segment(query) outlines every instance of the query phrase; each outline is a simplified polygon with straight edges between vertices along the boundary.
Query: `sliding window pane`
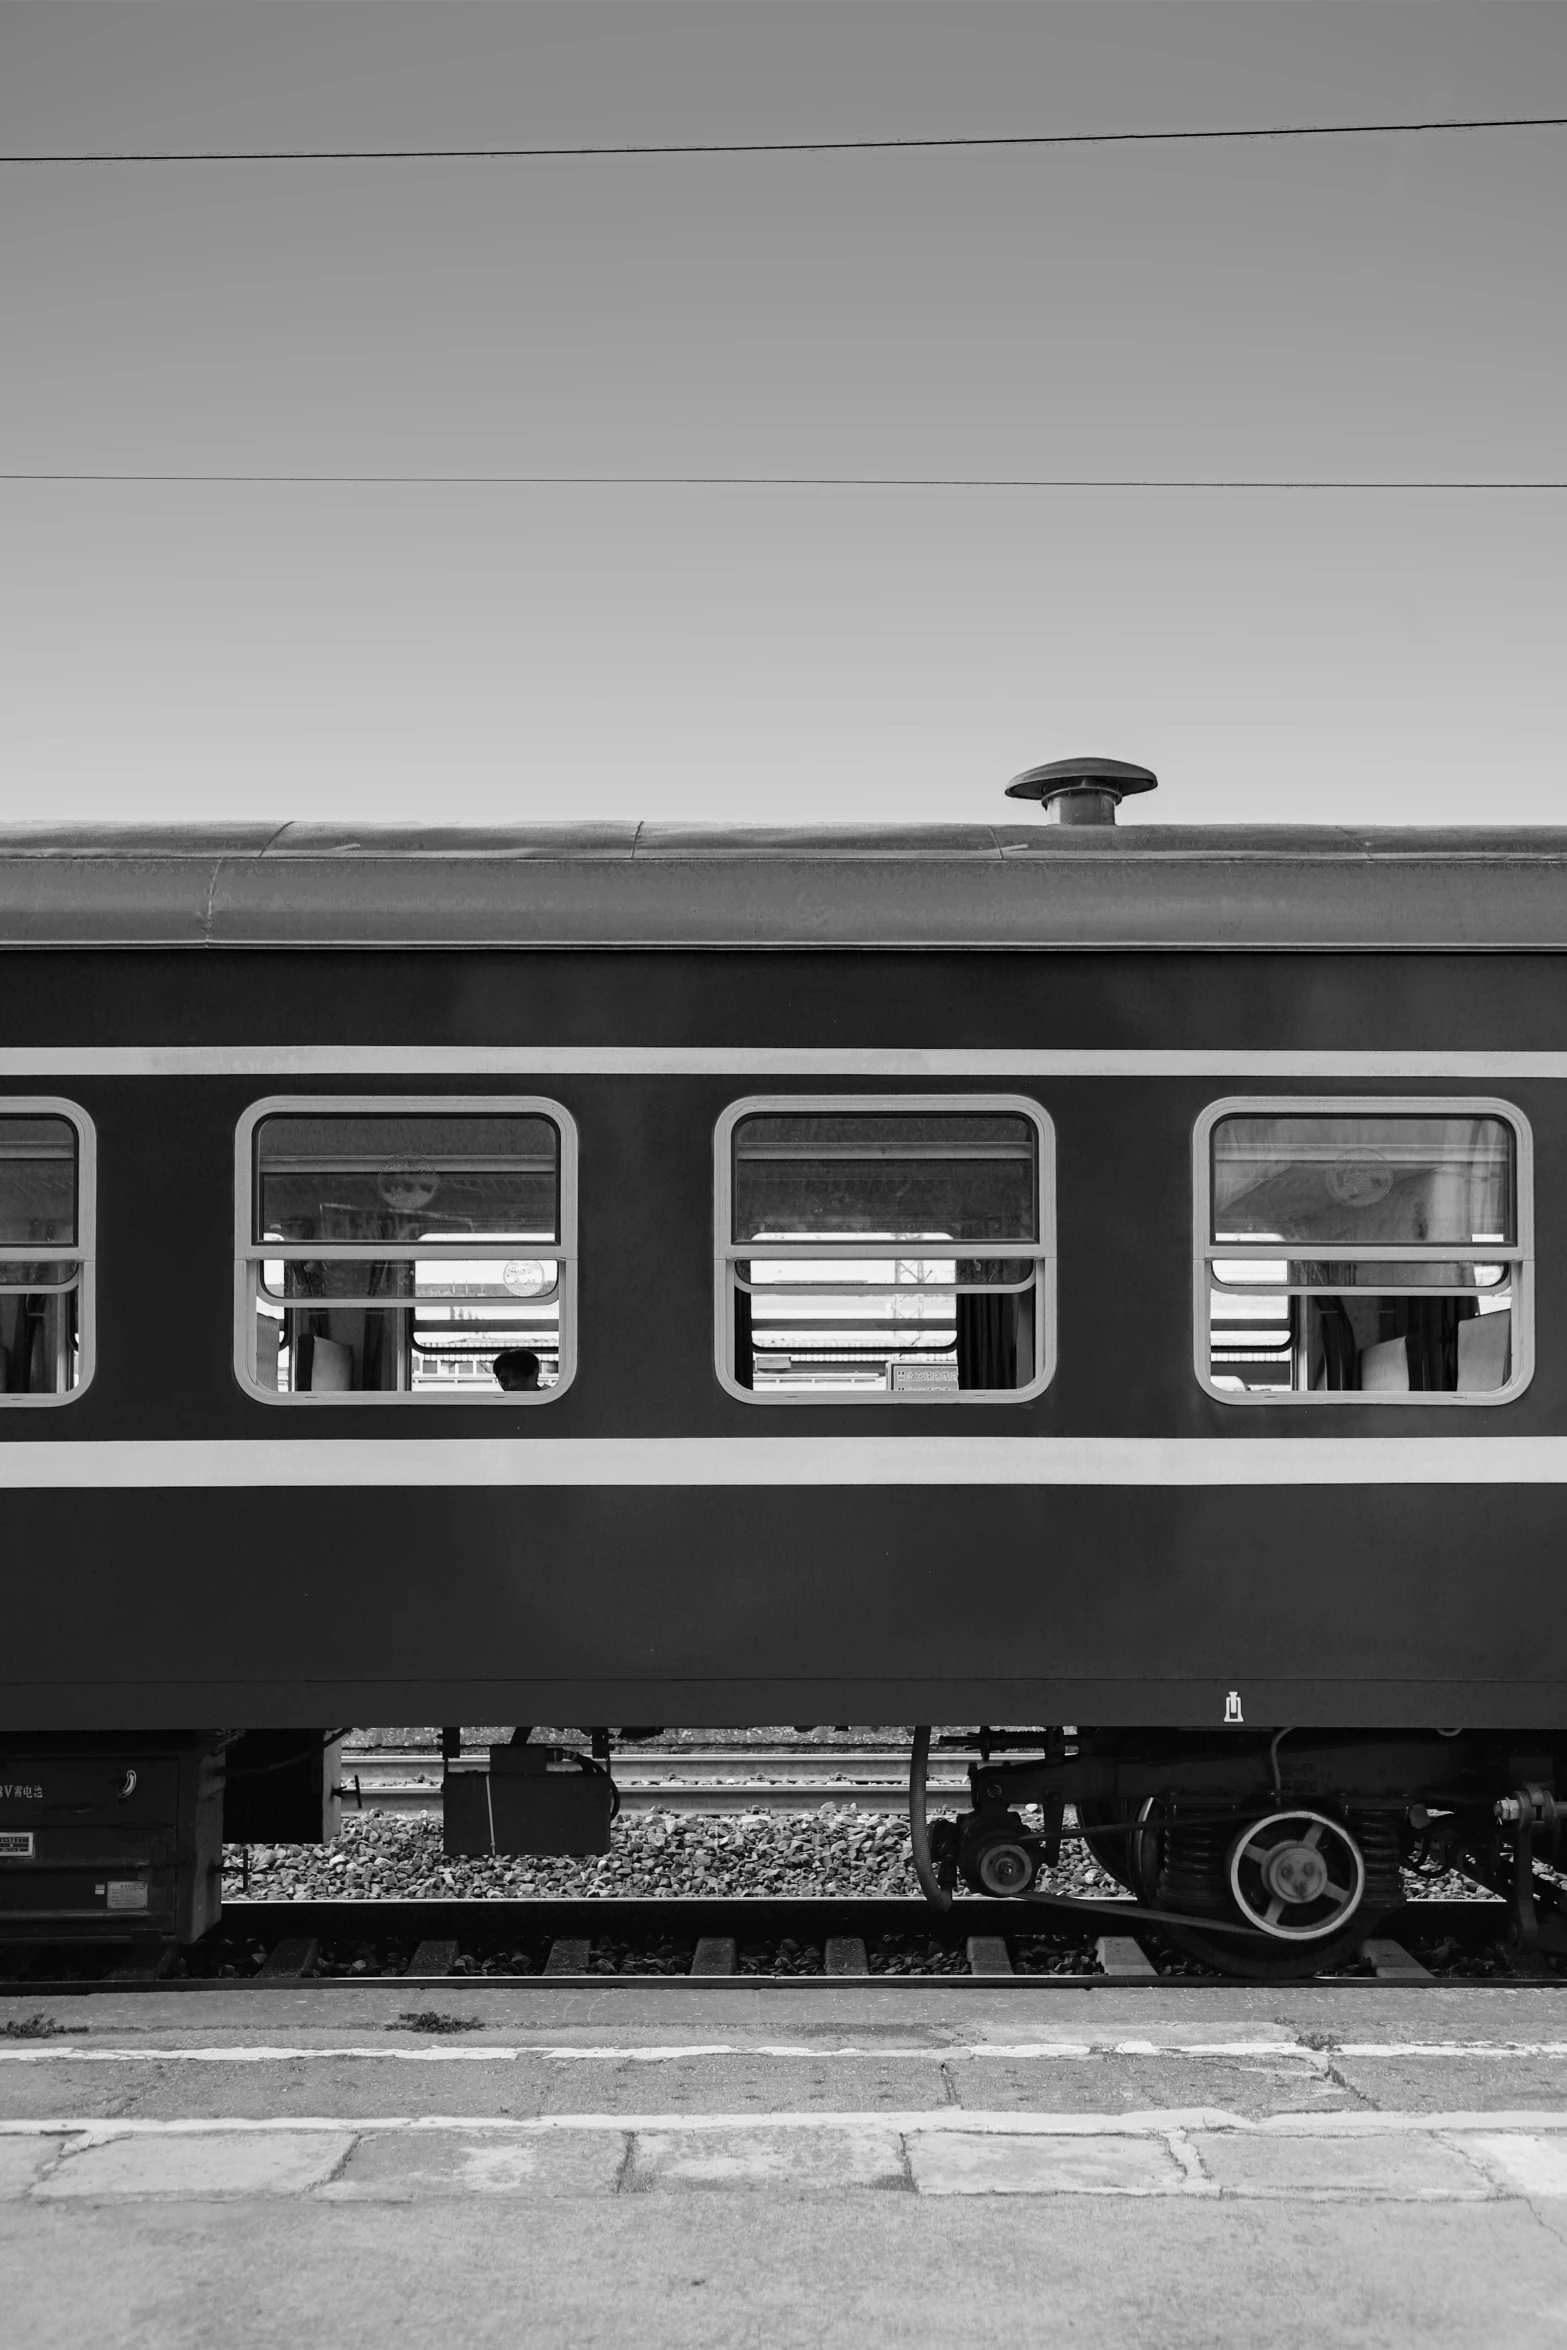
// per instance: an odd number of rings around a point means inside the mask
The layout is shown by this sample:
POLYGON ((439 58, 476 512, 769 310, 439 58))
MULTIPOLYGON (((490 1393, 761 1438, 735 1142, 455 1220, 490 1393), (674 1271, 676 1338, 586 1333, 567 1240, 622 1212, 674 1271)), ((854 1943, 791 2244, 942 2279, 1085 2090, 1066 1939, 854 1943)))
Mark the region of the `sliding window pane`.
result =
POLYGON ((1323 1248, 1334 1246, 1511 1244, 1516 1234, 1513 1135, 1497 1117, 1373 1116, 1230 1117, 1215 1125, 1212 1143, 1212 1241, 1288 1241, 1323 1248))
POLYGON ((977 1241, 1038 1239, 1038 1137, 1033 1122, 1022 1117, 941 1115, 920 1117, 819 1116, 747 1118, 735 1128, 734 1240, 773 1237, 846 1239, 861 1235, 977 1241))
POLYGON ((539 1118, 380 1117, 272 1117, 257 1129, 257 1183, 261 1232, 292 1240, 402 1240, 456 1236, 468 1231, 551 1240, 559 1239, 559 1136, 552 1122, 539 1118))

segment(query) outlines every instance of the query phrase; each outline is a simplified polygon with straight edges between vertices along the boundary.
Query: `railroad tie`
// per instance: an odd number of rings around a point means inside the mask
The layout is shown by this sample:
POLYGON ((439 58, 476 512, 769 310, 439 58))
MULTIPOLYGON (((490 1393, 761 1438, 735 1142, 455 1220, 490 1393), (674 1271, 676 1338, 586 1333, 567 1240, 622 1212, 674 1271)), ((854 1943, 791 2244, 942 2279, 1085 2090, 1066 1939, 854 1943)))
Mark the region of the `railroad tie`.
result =
POLYGON ((585 1938, 557 1938, 551 1944, 543 1971, 545 1975, 581 1975, 590 1972, 591 1942, 585 1938))
POLYGON ((868 1957, 864 1938, 857 1936, 829 1936, 825 1944, 825 1974, 832 1976, 859 1976, 869 1974, 868 1957))
POLYGON ((458 1955, 459 1944, 455 1939, 427 1938, 419 1941, 405 1971, 406 1975, 412 1977, 441 1977, 450 1973, 458 1955))
POLYGON ((1007 1942, 1002 1936, 972 1935, 967 1938, 966 1949, 970 1973, 975 1976, 1009 1976, 1014 1972, 1007 1942))
POLYGON ((703 1936, 698 1939, 691 1963, 690 1972, 692 1976, 734 1976, 737 1971, 737 1942, 733 1936, 703 1936))
POLYGON ((1390 1981, 1419 1982, 1433 1980, 1431 1972, 1394 1939, 1372 1937, 1361 1945, 1361 1955, 1370 1966, 1374 1977, 1379 1980, 1390 1981))
POLYGON ((1096 1948, 1099 1964, 1106 1974, 1137 1979, 1155 1979, 1158 1970, 1148 1958, 1139 1942, 1130 1936, 1104 1935, 1097 1939, 1096 1948))
POLYGON ((279 1942, 271 1949, 258 1971, 256 1980, 276 1982, 300 1980, 314 1971, 319 1958, 319 1943, 317 1937, 290 1937, 279 1942))

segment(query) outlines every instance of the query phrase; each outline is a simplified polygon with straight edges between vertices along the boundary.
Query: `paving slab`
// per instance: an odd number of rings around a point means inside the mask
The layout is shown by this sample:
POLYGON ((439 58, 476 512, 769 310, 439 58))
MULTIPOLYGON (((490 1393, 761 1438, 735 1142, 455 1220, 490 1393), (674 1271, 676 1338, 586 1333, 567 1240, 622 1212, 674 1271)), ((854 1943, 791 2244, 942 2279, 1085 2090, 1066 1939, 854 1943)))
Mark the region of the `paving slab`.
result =
POLYGON ((1494 1982, 1440 1981, 1424 1986, 1349 1984, 1296 1987, 1271 1993, 1271 2011, 1280 2026, 1305 2034, 1357 2041, 1384 2039, 1400 2041, 1453 2038, 1539 2039, 1567 2036, 1567 1982, 1509 1985, 1494 1982))
POLYGON ((1297 2056, 1260 2054, 1239 2059, 1182 2054, 1150 2058, 1097 2055, 1083 2061, 987 2058, 951 2062, 944 2068, 956 2102, 967 2109, 1102 2113, 1219 2107, 1249 2119, 1287 2112, 1320 2112, 1353 2108, 1361 2102, 1349 2089, 1325 2075, 1306 2050, 1297 2056))
POLYGON ((354 2139, 346 2132, 262 2132, 129 2136, 83 2147, 46 2176, 33 2191, 34 2199, 129 2197, 233 2198, 300 2194, 327 2181, 349 2153, 354 2139))
POLYGON ((910 2137, 907 2147, 913 2184, 922 2196, 971 2195, 1111 2194, 1141 2196, 1178 2193, 1186 2186, 1186 2173, 1163 2139, 1150 2137, 1023 2137, 945 2132, 910 2137))
POLYGON ((898 2134, 874 2129, 772 2130, 763 2127, 751 2130, 639 2132, 633 2142, 630 2164, 624 2180, 626 2191, 788 2188, 791 2192, 834 2191, 850 2188, 905 2190, 909 2181, 898 2134))
POLYGON ((62 2134, 41 2132, 35 2135, 11 2137, 0 2135, 0 2200, 11 2200, 26 2194, 45 2171, 81 2142, 62 2134))
POLYGON ((915 2111, 939 2108, 950 2102, 942 2064, 927 2058, 822 2055, 697 2057, 653 2065, 640 2062, 565 2063, 541 2069, 538 2109, 544 2114, 682 2112, 836 2112, 915 2111))
POLYGON ((1540 2137, 1525 2133, 1467 2134, 1455 2141, 1503 2185, 1528 2198, 1552 2199, 1567 2198, 1567 2136, 1540 2137))
POLYGON ((1205 2176, 1226 2193, 1271 2197, 1334 2195, 1389 2199, 1484 2199, 1494 2191, 1488 2176, 1456 2148, 1425 2132, 1370 2137, 1193 2133, 1189 2141, 1205 2176))
POLYGON ((614 2194, 627 2157, 627 2141, 620 2133, 609 2131, 552 2132, 521 2137, 459 2131, 422 2131, 368 2132, 357 2141, 341 2171, 319 2190, 326 2200, 418 2202, 430 2197, 484 2195, 569 2196, 614 2194))
MULTIPOLYGON (((1560 2109, 1567 2101, 1567 2059, 1522 2055, 1470 2055, 1457 2051, 1431 2056, 1362 2057, 1333 2053, 1331 2066, 1338 2080, 1369 2106, 1398 2111, 1485 2110, 1560 2109)), ((1410 2035, 1424 2041, 1435 2035, 1410 2035)))
POLYGON ((364 2115, 459 2113, 513 2117, 538 2112, 546 2084, 546 2068, 537 2060, 506 2055, 487 2060, 464 2050, 430 2063, 329 2055, 258 2061, 79 2063, 57 2059, 24 2064, 0 2063, 0 2119, 273 2120, 295 2115, 353 2121, 364 2115))

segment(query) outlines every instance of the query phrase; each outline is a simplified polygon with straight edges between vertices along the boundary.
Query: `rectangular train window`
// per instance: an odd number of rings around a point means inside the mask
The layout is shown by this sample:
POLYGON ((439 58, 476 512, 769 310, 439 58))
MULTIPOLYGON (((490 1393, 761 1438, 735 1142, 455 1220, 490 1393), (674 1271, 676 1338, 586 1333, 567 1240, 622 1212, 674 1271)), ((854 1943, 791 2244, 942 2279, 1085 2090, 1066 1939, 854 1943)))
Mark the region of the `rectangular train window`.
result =
POLYGON ((1015 1400, 1040 1392, 1050 1376, 1053 1299, 1051 1127, 1038 1106, 1016 1098, 964 1096, 773 1098, 738 1103, 719 1122, 716 1137, 716 1301, 719 1370, 728 1390, 755 1402, 947 1402, 1015 1400))
POLYGON ((240 1123, 237 1275, 241 1376, 253 1393, 295 1401, 539 1402, 566 1385, 574 1366, 575 1133, 559 1105, 512 1098, 307 1098, 261 1103, 240 1123))
POLYGON ((1196 1132, 1198 1372, 1209 1390, 1231 1401, 1499 1402, 1520 1392, 1531 1371, 1531 1187, 1528 1125, 1507 1103, 1456 1100, 1308 1101, 1294 1100, 1224 1102, 1203 1115, 1196 1132))
POLYGON ((0 1405, 57 1403, 69 1399, 86 1385, 91 1366, 92 1127, 84 1112, 60 1101, 0 1099, 0 1405))

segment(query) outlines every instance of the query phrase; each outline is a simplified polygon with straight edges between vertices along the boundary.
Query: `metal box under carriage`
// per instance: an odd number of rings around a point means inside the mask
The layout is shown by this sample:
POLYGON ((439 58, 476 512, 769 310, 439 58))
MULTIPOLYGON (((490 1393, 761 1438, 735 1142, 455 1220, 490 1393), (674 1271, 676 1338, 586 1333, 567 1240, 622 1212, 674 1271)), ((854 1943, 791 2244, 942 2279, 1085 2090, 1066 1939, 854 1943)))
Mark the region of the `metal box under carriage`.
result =
POLYGON ((21 1741, 0 1740, 0 1942, 194 1941, 216 1921, 221 1909, 222 1766, 211 1740, 131 1733, 87 1739, 44 1735, 21 1741))
MULTIPOLYGON (((1559 1577, 1567 1477, 1567 1242, 1556 1207, 1567 1157, 1567 834, 1233 830, 1072 823, 823 834, 616 826, 517 833, 37 833, 0 842, 0 1190, 14 1218, 0 1237, 0 1470, 9 1574, 0 1709, 7 1741, 295 1733, 350 1721, 1092 1723, 1073 1756, 1036 1744, 1039 1799, 1131 1804, 1083 1768, 1151 1774, 1162 1817, 1100 1819, 1152 1906, 1234 1904, 1234 1837, 1280 1798, 1329 1821, 1240 1848, 1246 1897, 1261 1914, 1349 1864, 1329 1830, 1351 1831, 1371 1885, 1454 1818, 1477 1865, 1506 1872, 1517 1841, 1548 1849, 1567 1682, 1559 1577), (1191 1775, 1215 1738, 1252 1771, 1244 1792, 1191 1775), (1334 1756, 1381 1756, 1345 1780, 1334 1756), (1310 1786, 1290 1758, 1328 1757, 1310 1786)), ((981 1880, 989 1819, 954 1863, 981 1880)))

